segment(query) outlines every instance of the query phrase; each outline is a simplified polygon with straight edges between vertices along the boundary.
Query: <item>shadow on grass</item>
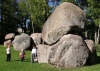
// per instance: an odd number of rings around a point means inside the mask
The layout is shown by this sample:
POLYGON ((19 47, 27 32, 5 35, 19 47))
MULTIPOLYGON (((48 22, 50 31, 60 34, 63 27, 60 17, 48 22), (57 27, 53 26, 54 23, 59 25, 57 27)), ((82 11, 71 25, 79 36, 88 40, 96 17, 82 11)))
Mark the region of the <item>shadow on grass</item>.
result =
MULTIPOLYGON (((28 58, 26 59, 25 57, 24 62, 30 62, 30 58, 28 58)), ((19 59, 15 60, 11 60, 17 62, 18 60, 18 62, 22 60, 19 59)))
POLYGON ((100 56, 99 56, 96 54, 90 54, 90 56, 87 61, 86 65, 89 66, 93 65, 100 64, 100 56))
POLYGON ((14 61, 21 61, 19 60, 11 60, 14 61))
POLYGON ((100 64, 100 56, 97 56, 96 60, 96 64, 100 64))
POLYGON ((30 62, 31 60, 32 59, 29 58, 25 59, 25 62, 30 62))

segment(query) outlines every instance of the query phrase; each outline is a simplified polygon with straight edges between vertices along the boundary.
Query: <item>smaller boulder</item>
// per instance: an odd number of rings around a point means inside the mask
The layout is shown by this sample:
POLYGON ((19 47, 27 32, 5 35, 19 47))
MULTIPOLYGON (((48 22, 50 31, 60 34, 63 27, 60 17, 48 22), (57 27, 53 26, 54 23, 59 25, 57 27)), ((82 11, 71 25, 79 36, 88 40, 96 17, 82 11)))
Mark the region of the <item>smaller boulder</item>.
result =
POLYGON ((7 47, 8 45, 12 45, 12 44, 11 40, 8 40, 4 42, 4 46, 7 47))
POLYGON ((8 39, 14 39, 15 38, 15 34, 14 33, 10 33, 6 35, 5 37, 6 41, 8 39))
POLYGON ((34 33, 29 36, 33 39, 33 40, 36 45, 40 44, 42 41, 42 34, 40 33, 34 33))
POLYGON ((96 57, 97 57, 95 44, 94 43, 92 40, 85 40, 86 43, 90 51, 89 53, 89 57, 87 63, 87 64, 92 65, 90 64, 95 64, 96 62, 96 57))
POLYGON ((21 51, 19 50, 23 49, 24 49, 24 50, 28 48, 30 45, 30 36, 27 34, 23 33, 20 35, 16 36, 12 43, 15 50, 21 51))

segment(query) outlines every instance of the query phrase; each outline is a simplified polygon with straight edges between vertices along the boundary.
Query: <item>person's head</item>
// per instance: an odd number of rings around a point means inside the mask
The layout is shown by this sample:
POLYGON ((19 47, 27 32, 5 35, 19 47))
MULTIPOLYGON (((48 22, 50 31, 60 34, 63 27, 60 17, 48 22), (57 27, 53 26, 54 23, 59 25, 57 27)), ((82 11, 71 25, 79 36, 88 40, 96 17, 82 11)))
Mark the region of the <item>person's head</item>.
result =
POLYGON ((10 44, 6 45, 9 47, 7 48, 10 48, 10 44))
POLYGON ((34 46, 33 44, 33 48, 36 48, 35 44, 34 46))

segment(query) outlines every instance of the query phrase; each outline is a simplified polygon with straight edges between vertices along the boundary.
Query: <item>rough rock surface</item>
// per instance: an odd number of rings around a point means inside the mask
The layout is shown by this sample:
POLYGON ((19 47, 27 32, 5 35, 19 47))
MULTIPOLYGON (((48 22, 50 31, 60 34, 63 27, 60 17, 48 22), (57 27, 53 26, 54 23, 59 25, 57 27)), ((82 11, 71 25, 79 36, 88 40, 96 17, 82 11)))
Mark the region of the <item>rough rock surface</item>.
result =
POLYGON ((87 63, 87 64, 92 65, 90 64, 95 64, 96 62, 97 55, 96 52, 96 48, 94 42, 91 40, 87 40, 89 39, 85 40, 86 43, 90 51, 89 53, 89 57, 87 63))
POLYGON ((14 33, 10 33, 6 35, 5 38, 6 39, 8 39, 15 38, 15 34, 14 33))
POLYGON ((24 49, 24 50, 28 48, 30 45, 30 40, 31 42, 30 37, 28 34, 23 33, 20 35, 16 36, 12 43, 15 50, 21 51, 19 50, 23 49, 24 49))
POLYGON ((8 45, 12 45, 12 41, 10 40, 8 40, 4 42, 4 46, 7 47, 8 45))
POLYGON ((50 49, 49 45, 38 44, 40 45, 37 46, 37 50, 38 62, 41 63, 48 63, 48 59, 50 51, 50 49))
POLYGON ((85 65, 87 60, 89 56, 89 50, 85 42, 80 36, 76 35, 73 35, 69 34, 64 36, 60 39, 60 41, 55 44, 51 46, 51 51, 49 57, 49 62, 53 65, 57 65, 55 66, 66 68, 81 67, 85 65))
POLYGON ((73 4, 68 2, 63 2, 65 3, 60 4, 54 11, 50 16, 45 23, 43 27, 42 33, 42 37, 43 41, 47 43, 48 44, 52 44, 58 41, 61 37, 67 33, 72 31, 76 32, 80 32, 82 28, 83 30, 84 28, 86 17, 86 15, 84 11, 77 6, 73 4))
POLYGON ((34 33, 29 36, 33 39, 33 40, 36 45, 40 44, 42 41, 42 34, 40 33, 34 33))

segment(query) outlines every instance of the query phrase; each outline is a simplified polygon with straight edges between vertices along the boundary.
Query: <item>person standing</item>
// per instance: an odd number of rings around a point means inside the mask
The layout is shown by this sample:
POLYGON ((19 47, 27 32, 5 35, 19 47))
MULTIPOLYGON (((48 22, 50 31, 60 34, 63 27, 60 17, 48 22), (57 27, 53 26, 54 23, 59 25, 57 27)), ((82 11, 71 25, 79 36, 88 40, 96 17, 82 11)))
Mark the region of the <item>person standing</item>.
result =
POLYGON ((25 56, 26 55, 24 50, 22 49, 19 55, 20 57, 21 62, 24 62, 25 56))
POLYGON ((11 53, 10 44, 8 44, 7 47, 6 52, 7 54, 6 61, 9 62, 11 58, 11 53))
POLYGON ((33 46, 31 53, 31 63, 35 62, 34 61, 34 58, 35 60, 37 56, 36 51, 36 46, 33 46))

